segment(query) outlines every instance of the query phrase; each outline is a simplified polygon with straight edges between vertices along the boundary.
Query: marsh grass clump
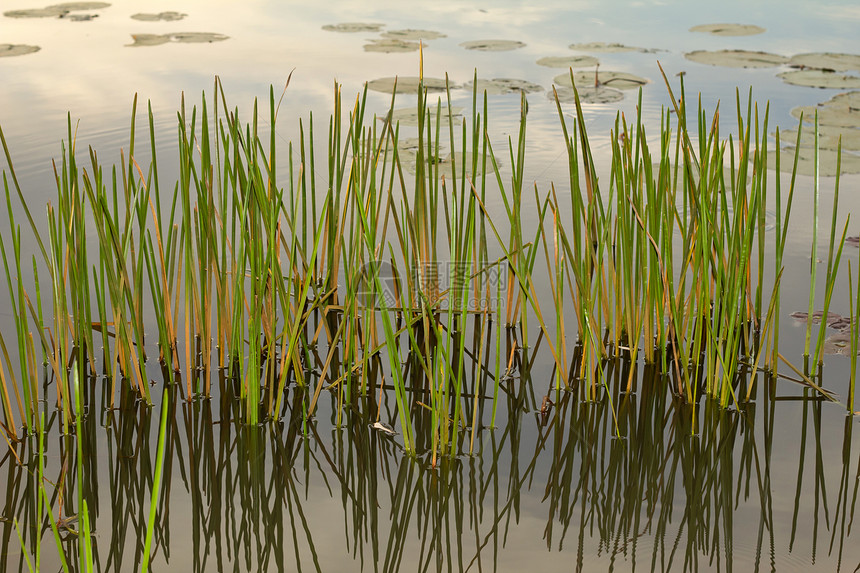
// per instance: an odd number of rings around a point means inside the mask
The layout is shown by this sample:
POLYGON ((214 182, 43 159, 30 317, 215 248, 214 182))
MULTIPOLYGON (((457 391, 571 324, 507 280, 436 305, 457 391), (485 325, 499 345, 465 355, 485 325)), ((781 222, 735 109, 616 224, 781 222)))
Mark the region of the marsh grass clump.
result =
MULTIPOLYGON (((750 398, 759 369, 777 374, 779 299, 783 255, 795 188, 767 187, 768 110, 736 98, 738 133, 725 139, 719 131, 719 111, 687 110, 688 98, 671 96, 672 108, 663 112, 657 145, 648 138, 639 107, 635 119, 618 115, 613 130, 609 177, 598 178, 573 70, 568 77, 577 113, 571 122, 556 103, 568 159, 569 180, 545 190, 525 182, 527 107, 523 92, 519 130, 503 151, 491 143, 486 96, 473 89, 470 116, 452 115, 451 84, 433 86, 443 95, 430 97, 422 75, 417 78, 417 140, 409 143, 413 174, 405 169, 400 124, 392 120, 400 85, 393 79, 389 112, 378 119, 366 112, 366 90, 347 109, 338 85, 324 145, 313 117, 299 123, 299 142, 289 144, 288 166, 281 167, 276 135, 281 99, 270 89, 268 105, 245 120, 229 104, 217 79, 212 98, 178 112, 178 173, 168 186, 158 167, 153 112, 147 109, 148 141, 137 141, 137 101, 133 106, 129 143, 118 166, 105 166, 92 148, 86 164, 78 164, 71 118, 61 160, 53 166, 58 190, 44 221, 35 218, 13 168, 12 149, 0 132, 8 169, 3 176, 9 223, 0 240, 17 348, 0 338, 3 430, 10 443, 40 429, 39 403, 49 398, 60 409, 66 430, 77 420, 77 382, 99 376, 109 396, 130 392, 151 406, 153 385, 176 385, 184 400, 211 396, 211 379, 220 372, 233 386, 245 424, 289 420, 308 432, 323 391, 335 398, 335 423, 359 400, 378 395, 375 422, 392 409, 403 450, 428 455, 432 464, 461 451, 473 451, 481 430, 494 426, 499 393, 540 357, 553 368, 547 404, 567 390, 589 402, 645 384, 662 384, 692 406, 706 393, 724 408, 750 398), (772 200, 777 214, 772 247, 766 247, 766 209, 772 200), (31 260, 22 260, 22 225, 38 248, 31 260), (288 385, 303 390, 299 408, 285 404, 288 385), (637 364, 653 367, 659 375, 638 381, 637 364), (774 269, 765 269, 768 248, 775 253, 774 269), (443 148, 460 160, 441 161, 443 148), (11 208, 15 196, 26 222, 11 208)), ((834 204, 824 306, 829 306, 845 233, 837 240, 834 204)), ((821 333, 812 358, 821 359, 821 333)))

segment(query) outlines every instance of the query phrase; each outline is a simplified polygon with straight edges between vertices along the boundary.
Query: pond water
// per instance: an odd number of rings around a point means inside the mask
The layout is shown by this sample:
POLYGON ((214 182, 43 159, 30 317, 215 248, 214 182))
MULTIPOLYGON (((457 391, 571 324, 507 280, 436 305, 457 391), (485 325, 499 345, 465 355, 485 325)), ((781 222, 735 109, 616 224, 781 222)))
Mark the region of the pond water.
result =
MULTIPOLYGON (((178 386, 153 385, 156 407, 148 408, 124 391, 113 404, 104 385, 94 380, 85 384, 89 406, 80 431, 88 454, 80 475, 62 469, 73 462, 75 435, 64 434, 51 397, 44 403, 49 429, 45 443, 49 489, 56 516, 74 516, 79 489, 90 502, 97 570, 129 571, 140 567, 156 464, 161 399, 170 401, 164 474, 152 547, 152 570, 237 571, 349 570, 592 571, 598 570, 855 571, 860 562, 854 515, 860 479, 860 440, 853 435, 857 420, 804 385, 759 374, 754 402, 724 410, 704 398, 693 408, 677 398, 640 363, 635 394, 612 393, 590 402, 552 391, 553 364, 539 344, 504 385, 496 428, 481 427, 471 456, 468 432, 462 432, 457 454, 432 467, 426 456, 406 456, 400 438, 373 428, 379 409, 382 421, 396 422, 394 397, 385 389, 341 410, 336 399, 323 394, 319 413, 307 428, 296 422, 306 397, 295 387, 288 388, 284 424, 243 425, 233 382, 214 377, 214 398, 185 401, 178 386)), ((462 85, 474 79, 510 79, 529 87, 526 180, 542 189, 568 182, 566 153, 555 103, 545 95, 564 68, 537 64, 541 58, 581 58, 577 72, 624 72, 643 79, 642 116, 657 138, 662 110, 671 103, 657 61, 676 90, 682 73, 689 102, 698 92, 709 115, 720 101, 722 134, 736 130, 736 92, 769 106, 769 128, 796 129, 792 109, 819 104, 846 90, 788 84, 778 74, 794 71, 787 59, 803 53, 860 53, 860 7, 850 1, 817 4, 795 1, 696 3, 673 1, 490 3, 446 0, 416 4, 383 1, 308 3, 259 0, 243 1, 127 1, 40 17, 0 17, 0 43, 41 49, 0 58, 0 124, 34 216, 57 194, 51 160, 60 157, 70 114, 81 160, 92 145, 104 164, 117 163, 128 144, 132 99, 151 102, 164 180, 176 178, 176 114, 183 94, 190 108, 219 76, 229 101, 247 120, 257 97, 263 104, 291 78, 279 113, 277 136, 285 142, 299 137, 299 119, 313 115, 322 127, 331 113, 335 80, 341 84, 346 108, 371 79, 419 75, 419 54, 410 43, 424 37, 423 74, 462 85), (742 50, 780 56, 771 67, 729 67, 690 60, 684 54, 697 51, 742 50), (761 33, 728 36, 689 28, 726 22, 759 26, 761 33), (617 43, 642 49, 613 52, 579 44, 617 43), (353 31, 343 23, 377 24, 353 31)), ((0 570, 27 570, 22 544, 32 555, 37 531, 42 531, 42 571, 62 568, 48 523, 34 520, 38 442, 31 436, 0 457, 2 512, 0 570)), ((795 211, 786 249, 781 352, 796 363, 803 351, 803 329, 788 313, 807 308, 813 179, 799 175, 795 211)), ((597 165, 607 167, 616 113, 636 117, 637 90, 622 90, 618 100, 584 105, 597 165)), ((499 151, 518 132, 521 91, 488 96, 490 138, 499 151)), ((848 357, 827 355, 819 382, 846 400, 850 367, 848 357)), ((849 213, 860 214, 859 169, 841 179, 839 230, 849 213)), ((368 90, 368 113, 386 114, 392 95, 368 90)), ((846 268, 830 310, 849 315, 846 268)), ((0 293, 0 330, 11 341, 15 330, 6 299, 0 293)), ((829 217, 835 178, 821 177, 821 212, 829 217)), ((7 0, 2 11, 45 9, 38 1, 7 0)), ((452 105, 471 110, 471 89, 452 89, 452 105)), ((74 523, 62 540, 71 562, 76 563, 74 523)), ((860 79, 860 67, 843 70, 844 86, 860 79)), ((826 227, 820 231, 818 258, 827 262, 826 227)), ((857 247, 847 244, 844 255, 859 269, 857 247)), ((415 106, 415 95, 402 94, 395 108, 415 106)), ((38 249, 32 241, 21 246, 27 262, 38 249)), ((845 157, 857 161, 856 145, 845 157)), ((846 142, 856 126, 843 129, 846 142)))

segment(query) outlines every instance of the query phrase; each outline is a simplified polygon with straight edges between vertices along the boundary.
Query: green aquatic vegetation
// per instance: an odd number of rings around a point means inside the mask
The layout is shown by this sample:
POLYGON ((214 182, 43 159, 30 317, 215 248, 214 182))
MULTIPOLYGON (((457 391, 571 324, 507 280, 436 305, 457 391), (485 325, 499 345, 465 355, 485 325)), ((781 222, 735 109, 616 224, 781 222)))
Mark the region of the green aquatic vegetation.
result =
MULTIPOLYGON (((212 98, 178 112, 176 181, 166 185, 157 160, 154 117, 148 108, 148 150, 137 141, 137 103, 133 105, 128 144, 117 167, 107 168, 93 149, 81 164, 70 119, 61 161, 56 166, 57 201, 47 209, 47 232, 34 220, 14 172, 10 145, 2 139, 9 170, 4 176, 10 224, 0 238, 18 348, 0 357, 4 426, 37 431, 39 401, 55 398, 67 431, 77 419, 77 380, 101 370, 111 399, 124 392, 152 405, 152 383, 173 384, 186 400, 212 395, 211 378, 218 371, 236 385, 237 417, 252 426, 294 415, 307 433, 324 390, 337 402, 335 424, 353 403, 380 394, 373 416, 392 411, 399 443, 410 455, 426 454, 436 466, 468 442, 474 449, 480 426, 493 423, 502 383, 542 356, 553 366, 552 388, 592 401, 634 389, 635 367, 620 380, 609 375, 621 363, 656 367, 664 384, 691 405, 705 392, 725 407, 734 404, 751 367, 776 372, 781 261, 794 187, 785 206, 777 186, 776 263, 771 276, 764 270, 768 200, 768 110, 737 99, 738 136, 723 138, 716 117, 699 106, 688 111, 682 80, 680 98, 668 89, 673 108, 663 110, 656 140, 647 136, 640 89, 636 117, 618 116, 611 135, 610 174, 598 176, 577 76, 571 69, 565 82, 573 92, 575 115, 565 114, 555 89, 570 180, 546 188, 526 182, 527 101, 521 92, 519 127, 503 147, 493 143, 486 92, 473 77, 470 114, 451 106, 450 83, 442 79, 443 97, 431 96, 432 78, 415 78, 415 126, 403 125, 395 105, 401 81, 381 82, 392 98, 386 113, 369 113, 365 89, 348 109, 337 85, 326 145, 315 138, 314 118, 300 124, 299 140, 279 155, 277 129, 281 101, 274 92, 245 119, 229 106, 219 80, 212 98), (22 232, 11 205, 15 193, 38 246, 32 290, 21 254, 22 232), (47 356, 55 396, 40 396, 38 357, 47 356), (295 410, 286 405, 293 387, 304 394, 295 410), (400 136, 414 126, 418 137, 400 136)), ((839 239, 833 215, 824 306, 833 294, 845 232, 839 239)), ((821 357, 821 333, 812 356, 821 357)))

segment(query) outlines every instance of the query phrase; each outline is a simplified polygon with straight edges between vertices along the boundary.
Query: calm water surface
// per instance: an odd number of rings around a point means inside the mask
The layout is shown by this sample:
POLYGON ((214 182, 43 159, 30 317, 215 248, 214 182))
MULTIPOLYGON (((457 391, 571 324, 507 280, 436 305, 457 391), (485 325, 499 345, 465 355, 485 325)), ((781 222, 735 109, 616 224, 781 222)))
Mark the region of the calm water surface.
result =
MULTIPOLYGON (((505 385, 496 426, 476 432, 476 454, 455 456, 436 468, 402 454, 398 436, 388 437, 370 428, 378 406, 382 419, 395 420, 394 399, 386 393, 346 409, 339 427, 335 400, 327 400, 312 426, 241 426, 232 383, 221 379, 214 399, 185 402, 176 387, 154 389, 173 405, 153 567, 157 571, 350 571, 558 571, 583 570, 855 571, 860 562, 854 516, 860 476, 860 442, 853 436, 857 423, 841 406, 821 400, 791 381, 758 378, 756 403, 724 411, 702 399, 695 409, 676 401, 649 369, 639 366, 637 392, 588 403, 550 392, 553 377, 547 355, 536 352, 505 385), (555 405, 541 414, 545 394, 555 405)), ((659 59, 675 87, 683 71, 689 96, 700 91, 706 110, 722 102, 724 134, 734 127, 735 88, 770 106, 770 126, 795 127, 790 109, 821 102, 842 91, 786 85, 775 75, 785 67, 752 70, 706 66, 684 59, 683 53, 699 49, 748 49, 790 55, 806 52, 859 52, 860 6, 853 2, 543 2, 533 7, 524 2, 364 2, 186 1, 180 5, 159 1, 114 3, 91 21, 0 18, 0 43, 39 44, 39 53, 0 60, 0 119, 21 183, 37 207, 55 195, 51 158, 59 157, 70 113, 81 157, 91 145, 105 162, 117 161, 127 145, 132 98, 153 104, 163 171, 169 173, 181 95, 193 106, 219 75, 230 100, 248 119, 255 97, 265 103, 271 83, 278 94, 292 72, 279 119, 278 134, 285 142, 298 136, 298 119, 312 113, 323 126, 331 110, 334 81, 341 82, 347 103, 373 78, 418 75, 418 53, 366 53, 362 47, 379 33, 330 33, 321 27, 342 22, 376 22, 388 29, 423 28, 447 35, 427 42, 423 73, 467 83, 476 69, 480 77, 525 79, 549 89, 561 70, 536 65, 539 57, 574 55, 566 46, 575 42, 618 42, 659 51, 599 54, 600 70, 629 71, 651 80, 642 93, 643 116, 655 135, 668 97, 657 63, 659 59), (227 34, 223 42, 128 48, 133 34, 189 31, 227 34), (724 22, 755 24, 768 30, 759 36, 723 37, 688 32, 692 25, 724 22), (467 51, 459 43, 483 39, 520 40, 527 46, 507 53, 467 51), (179 22, 132 21, 133 13, 178 10, 188 15, 179 22)), ((82 483, 64 484, 69 493, 81 488, 92 501, 98 568, 125 572, 139 566, 154 470, 159 414, 123 395, 112 412, 102 384, 91 381, 84 439, 90 452, 82 483)), ((23 466, 8 452, 1 459, 0 570, 26 570, 15 521, 32 552, 35 441, 18 447, 23 466)), ((566 161, 555 105, 542 92, 529 94, 527 179, 542 188, 567 180, 566 161)), ((806 308, 812 179, 801 176, 786 266, 796 272, 783 295, 783 313, 806 308)), ((610 131, 618 111, 635 118, 637 95, 629 91, 619 103, 585 106, 598 164, 609 162, 610 131)), ((500 150, 518 127, 519 95, 490 96, 490 134, 500 150)), ((65 452, 75 450, 73 437, 61 435, 52 403, 45 406, 52 427, 46 444, 49 480, 61 475, 65 452)), ((847 357, 827 357, 823 383, 845 397, 849 368, 847 357)), ((784 316, 782 353, 797 358, 802 352, 802 328, 784 316)), ((858 175, 843 177, 842 218, 858 211, 858 175)), ((43 571, 60 569, 50 532, 43 541, 43 571)), ((382 114, 389 108, 390 95, 368 92, 369 111, 382 114)), ((822 213, 829 213, 834 179, 822 178, 822 213)), ((0 329, 13 335, 5 300, 0 295, 0 329)), ((453 103, 471 109, 471 91, 452 90, 453 103)), ((6 0, 2 10, 42 7, 36 1, 6 0)), ((301 392, 290 388, 284 419, 302 402, 301 392)), ((831 310, 849 313, 845 288, 831 310)), ((399 106, 415 105, 412 94, 399 96, 399 106)), ((66 550, 74 552, 74 533, 67 532, 66 550)), ((846 256, 857 262, 857 248, 846 247, 846 256)))

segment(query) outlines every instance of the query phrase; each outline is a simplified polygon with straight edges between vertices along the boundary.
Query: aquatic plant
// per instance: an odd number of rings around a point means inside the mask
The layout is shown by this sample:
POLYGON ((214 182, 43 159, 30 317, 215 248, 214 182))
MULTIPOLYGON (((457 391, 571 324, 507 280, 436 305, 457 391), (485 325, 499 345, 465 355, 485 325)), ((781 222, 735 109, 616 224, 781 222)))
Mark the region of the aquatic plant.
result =
MULTIPOLYGON (((129 142, 119 166, 107 170, 91 148, 87 165, 78 165, 71 117, 61 163, 55 166, 57 205, 47 205, 47 231, 35 219, 14 171, 11 148, 0 132, 9 172, 3 174, 10 226, 0 239, 18 346, 11 355, 1 337, 0 377, 5 434, 10 442, 39 429, 39 357, 47 361, 66 432, 77 418, 73 377, 104 376, 112 400, 120 389, 152 405, 151 385, 180 383, 185 400, 211 396, 213 373, 223 371, 236 386, 244 423, 277 422, 286 416, 285 391, 292 385, 306 390, 300 416, 306 432, 324 389, 338 398, 337 423, 344 408, 361 398, 390 389, 403 448, 410 454, 429 453, 433 464, 457 452, 465 435, 472 451, 489 402, 492 427, 501 385, 541 346, 549 351, 555 393, 571 389, 590 402, 611 390, 606 370, 616 363, 657 365, 660 381, 692 405, 705 393, 725 407, 738 403, 742 383, 748 400, 759 369, 777 375, 779 301, 782 261, 794 192, 794 176, 786 204, 777 180, 773 272, 766 270, 768 110, 736 97, 738 133, 725 140, 719 130, 719 111, 689 110, 682 77, 678 99, 665 78, 672 106, 663 112, 656 146, 650 142, 639 105, 635 119, 619 115, 614 125, 609 178, 599 178, 573 69, 564 82, 572 88, 576 114, 571 122, 557 99, 570 176, 564 186, 530 190, 525 179, 527 102, 522 92, 519 131, 503 152, 491 144, 487 100, 474 87, 470 117, 454 116, 448 80, 432 83, 445 94, 433 102, 422 74, 418 75, 413 177, 409 178, 394 104, 401 85, 391 82, 389 112, 370 118, 365 90, 346 113, 340 87, 336 85, 322 177, 313 117, 300 125, 297 162, 290 143, 286 170, 280 167, 276 133, 281 100, 270 89, 267 114, 255 107, 248 123, 229 107, 219 79, 212 99, 178 113, 178 173, 172 192, 165 192, 157 158, 153 112, 148 108, 149 150, 140 152, 136 141, 137 101, 133 103, 129 142), (11 202, 16 194, 38 249, 28 278, 21 258, 21 232, 11 202), (152 377, 154 353, 164 374, 152 377)), ((831 300, 846 232, 837 239, 835 200, 826 277, 825 310, 831 300)), ((626 393, 636 389, 636 368, 630 367, 621 386, 626 393)), ((825 328, 822 324, 812 356, 819 363, 825 328)), ((823 391, 809 376, 803 375, 808 387, 823 391)))

